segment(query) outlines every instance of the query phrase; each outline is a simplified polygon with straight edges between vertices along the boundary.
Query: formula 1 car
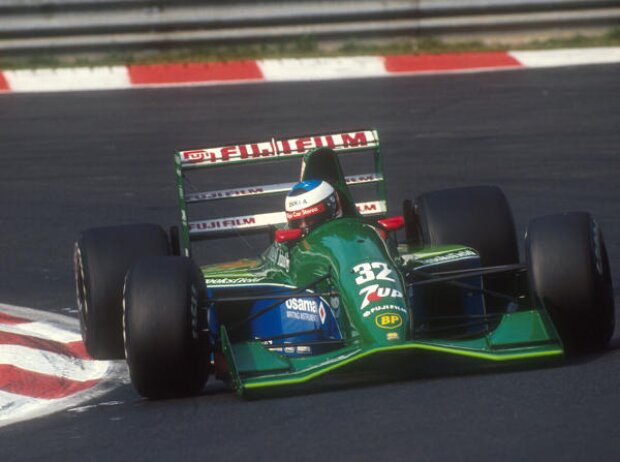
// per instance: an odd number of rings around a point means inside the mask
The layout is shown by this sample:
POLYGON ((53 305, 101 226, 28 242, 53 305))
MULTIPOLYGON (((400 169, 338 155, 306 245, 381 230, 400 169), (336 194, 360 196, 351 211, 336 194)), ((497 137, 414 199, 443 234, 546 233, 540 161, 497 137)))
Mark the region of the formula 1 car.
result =
POLYGON ((159 225, 143 224, 96 228, 83 231, 75 245, 75 270, 78 308, 83 338, 89 354, 98 359, 126 359, 135 389, 149 399, 200 393, 210 374, 226 381, 242 396, 251 397, 340 381, 475 370, 504 365, 534 365, 606 347, 614 330, 614 303, 609 264, 601 230, 587 212, 572 212, 538 218, 529 223, 525 243, 525 263, 520 263, 515 229, 510 208, 502 191, 494 186, 463 187, 426 193, 403 203, 402 215, 388 216, 380 140, 376 130, 355 131, 182 151, 175 153, 180 225, 166 233, 159 225), (301 178, 329 181, 340 197, 343 215, 305 234, 299 229, 287 229, 282 197, 294 182, 190 192, 189 176, 235 167, 243 171, 241 178, 251 178, 255 167, 302 161, 301 178), (268 236, 269 243, 259 257, 197 266, 197 243, 235 237, 243 239, 256 233, 268 236), (189 220, 198 207, 251 200, 263 205, 274 199, 270 212, 189 220), (364 154, 373 171, 344 174, 345 159, 364 154), (355 199, 363 190, 372 200, 355 199))

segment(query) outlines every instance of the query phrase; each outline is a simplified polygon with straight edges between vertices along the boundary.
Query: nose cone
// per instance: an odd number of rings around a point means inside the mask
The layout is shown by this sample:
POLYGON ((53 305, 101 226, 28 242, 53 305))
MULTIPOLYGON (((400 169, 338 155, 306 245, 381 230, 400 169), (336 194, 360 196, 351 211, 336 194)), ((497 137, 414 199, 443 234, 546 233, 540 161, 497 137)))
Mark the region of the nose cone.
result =
POLYGON ((361 336, 363 342, 375 344, 388 344, 408 339, 410 311, 403 280, 399 270, 393 261, 382 238, 373 226, 361 223, 355 219, 339 219, 322 226, 308 236, 306 248, 327 258, 340 294, 341 304, 346 309, 348 321, 354 331, 361 336))

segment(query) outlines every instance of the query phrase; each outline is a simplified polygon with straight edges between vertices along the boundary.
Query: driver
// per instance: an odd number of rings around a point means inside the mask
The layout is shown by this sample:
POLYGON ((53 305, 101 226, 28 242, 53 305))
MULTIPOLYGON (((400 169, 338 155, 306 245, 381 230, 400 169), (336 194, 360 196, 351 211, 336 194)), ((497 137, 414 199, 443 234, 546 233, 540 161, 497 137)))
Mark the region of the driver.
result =
POLYGON ((342 210, 339 197, 336 191, 328 182, 320 180, 305 180, 293 186, 286 196, 285 209, 289 229, 301 228, 305 235, 307 234, 322 223, 342 216, 342 210))

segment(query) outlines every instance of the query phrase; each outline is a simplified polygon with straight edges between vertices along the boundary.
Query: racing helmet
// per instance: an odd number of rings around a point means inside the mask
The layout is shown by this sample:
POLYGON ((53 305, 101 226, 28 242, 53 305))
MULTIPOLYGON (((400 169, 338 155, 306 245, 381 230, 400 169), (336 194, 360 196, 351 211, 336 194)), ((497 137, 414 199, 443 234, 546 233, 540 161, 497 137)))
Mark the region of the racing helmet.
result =
POLYGON ((293 186, 287 195, 285 205, 285 210, 289 228, 300 228, 307 233, 319 225, 332 219, 342 216, 342 210, 339 197, 336 191, 328 182, 320 180, 305 180, 293 186))

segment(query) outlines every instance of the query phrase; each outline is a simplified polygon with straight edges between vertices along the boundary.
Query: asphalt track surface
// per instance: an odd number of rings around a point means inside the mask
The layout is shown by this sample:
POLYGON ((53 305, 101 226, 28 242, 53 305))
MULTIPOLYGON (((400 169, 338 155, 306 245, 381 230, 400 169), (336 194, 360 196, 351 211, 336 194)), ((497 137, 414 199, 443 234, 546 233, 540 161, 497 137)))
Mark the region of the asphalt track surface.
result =
MULTIPOLYGON (((72 242, 80 229, 96 225, 148 221, 171 225, 176 219, 171 153, 174 149, 311 132, 322 132, 370 126, 381 130, 391 206, 396 211, 400 200, 427 190, 459 185, 496 184, 504 189, 512 204, 518 229, 522 234, 530 217, 566 210, 590 210, 600 222, 607 240, 618 300, 620 284, 620 65, 560 69, 308 83, 290 83, 86 93, 4 95, 0 99, 0 301, 59 312, 74 306, 71 267, 72 242)), ((91 404, 109 403, 79 412, 66 412, 0 429, 0 458, 6 462, 13 460, 319 460, 598 460, 614 460, 620 450, 620 343, 616 335, 610 351, 549 369, 412 380, 290 397, 246 402, 214 385, 198 398, 150 402, 140 399, 128 384, 91 404)))

